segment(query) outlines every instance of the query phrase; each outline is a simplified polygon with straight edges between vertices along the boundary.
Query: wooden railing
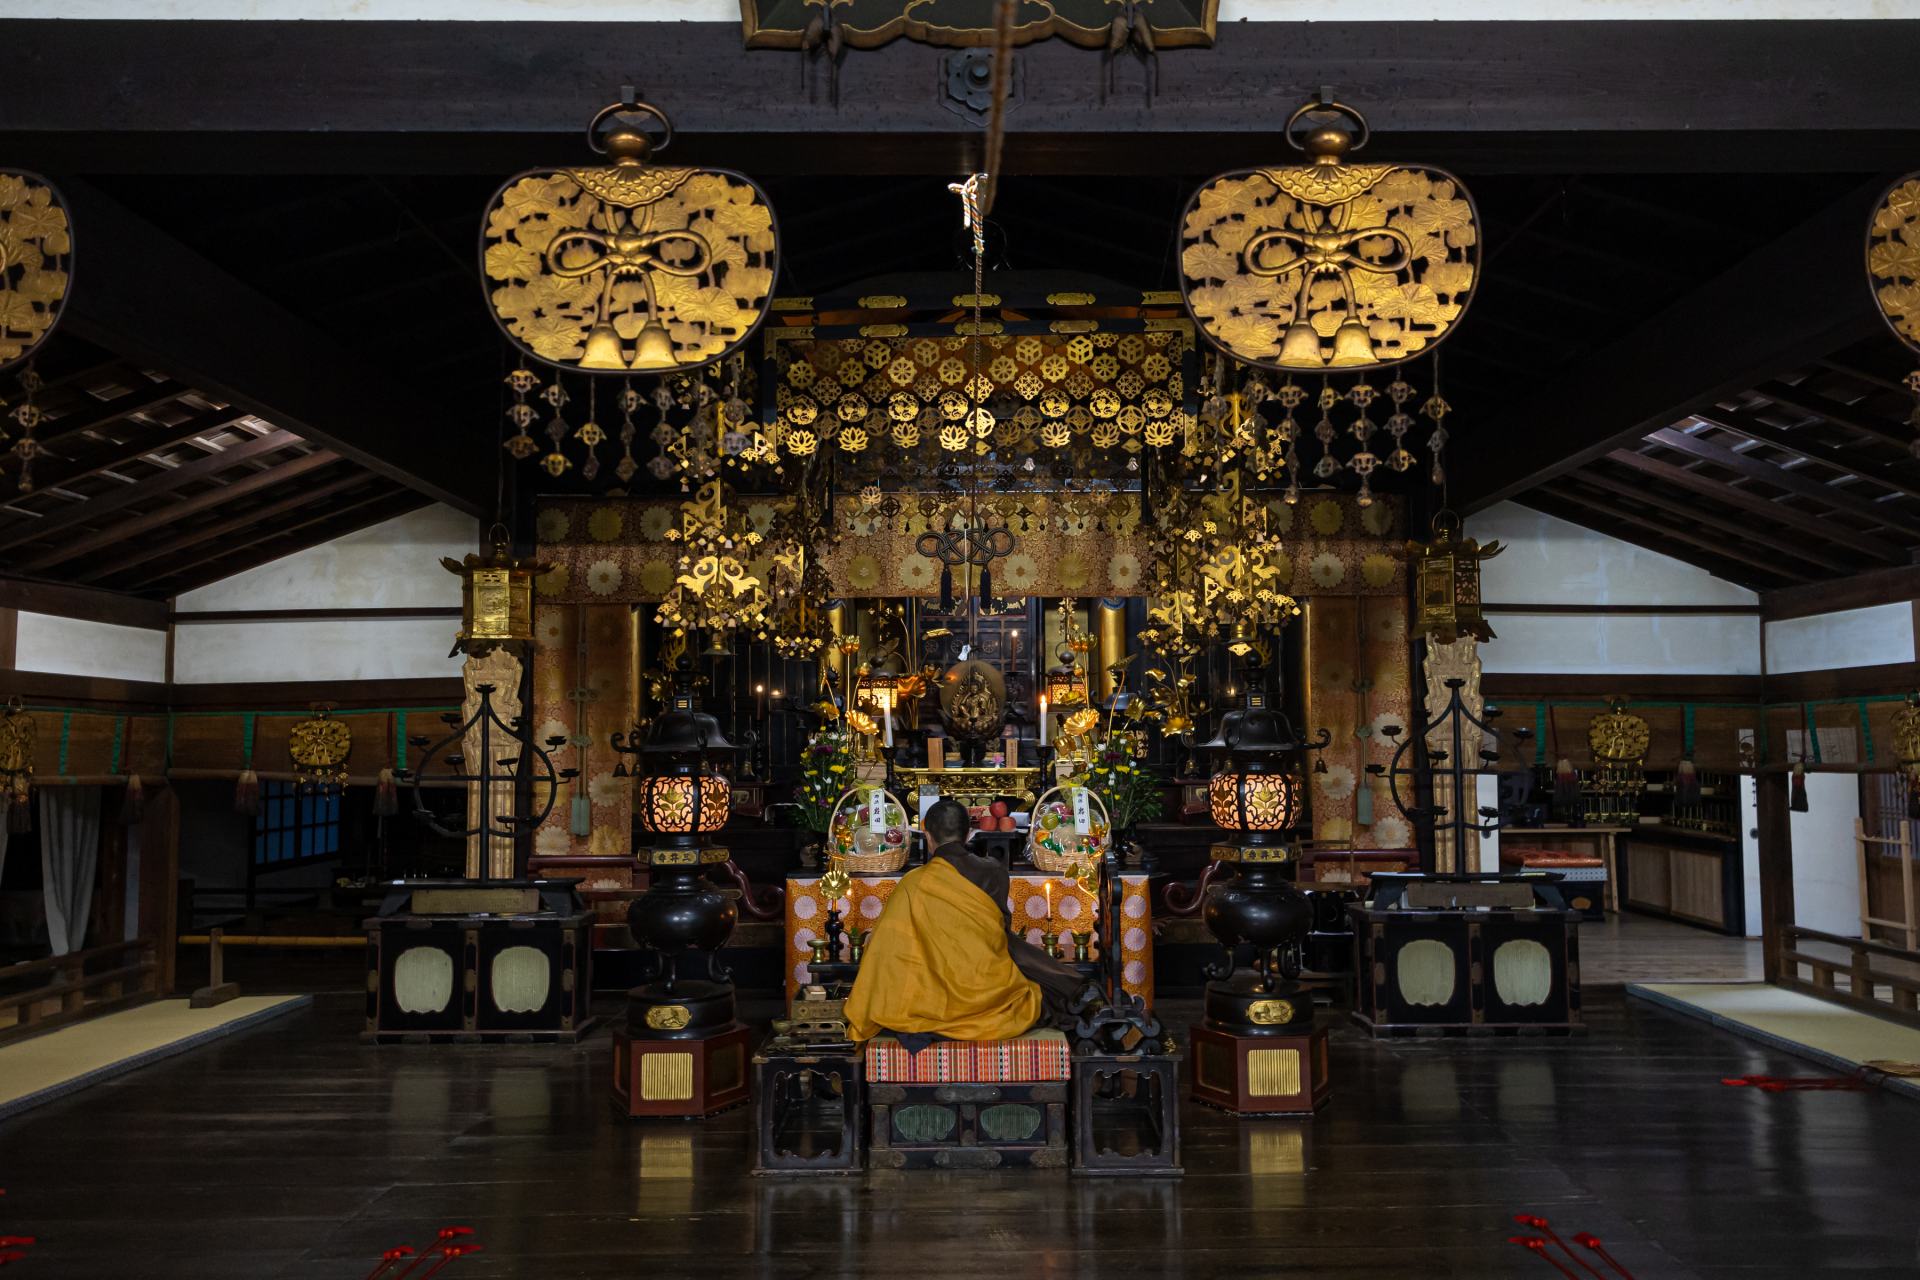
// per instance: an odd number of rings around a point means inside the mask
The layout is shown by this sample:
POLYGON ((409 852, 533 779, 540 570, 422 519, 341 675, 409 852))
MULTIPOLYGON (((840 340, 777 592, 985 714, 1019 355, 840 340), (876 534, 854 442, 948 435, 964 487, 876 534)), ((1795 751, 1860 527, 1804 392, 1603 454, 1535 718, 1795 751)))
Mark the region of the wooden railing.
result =
POLYGON ((156 948, 153 939, 143 938, 0 968, 0 1045, 88 1017, 152 1000, 157 994, 156 948))
POLYGON ((1920 1028, 1920 951, 1907 950, 1857 938, 1848 938, 1791 925, 1781 933, 1779 985, 1858 1009, 1920 1028), (1798 947, 1805 940, 1845 949, 1848 958, 1838 959, 1808 954, 1798 947), (1876 960, 1897 962, 1903 969, 1896 974, 1874 965, 1876 960), (1845 974, 1848 984, 1843 990, 1835 979, 1845 974))

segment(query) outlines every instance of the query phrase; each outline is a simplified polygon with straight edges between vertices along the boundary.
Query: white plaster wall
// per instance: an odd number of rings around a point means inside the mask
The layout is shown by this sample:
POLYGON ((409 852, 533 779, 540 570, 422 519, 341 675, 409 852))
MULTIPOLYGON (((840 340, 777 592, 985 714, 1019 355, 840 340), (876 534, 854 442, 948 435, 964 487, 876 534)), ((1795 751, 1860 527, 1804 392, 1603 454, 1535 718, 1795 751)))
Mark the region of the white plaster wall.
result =
MULTIPOLYGON (((181 595, 176 602, 176 612, 282 609, 365 608, 460 605, 459 579, 439 565, 442 555, 459 559, 478 547, 478 520, 438 503, 296 553, 181 595)), ((182 637, 198 630, 182 627, 182 637)))
POLYGON ((1497 539, 1507 544, 1506 551, 1482 564, 1483 598, 1495 602, 1629 605, 1690 604, 1756 605, 1758 598, 1755 592, 1721 579, 1698 567, 1511 502, 1501 502, 1467 519, 1467 532, 1483 542, 1497 539))
POLYGON ((165 681, 166 632, 27 612, 19 612, 15 667, 23 671, 155 682, 165 681))
POLYGON ((460 658, 447 656, 458 629, 458 618, 307 620, 188 624, 176 627, 174 675, 176 684, 280 681, 359 680, 459 676, 460 658))
POLYGON ((1809 812, 1791 814, 1791 826, 1795 920, 1801 926, 1848 937, 1859 937, 1859 879, 1854 840, 1854 822, 1860 815, 1858 777, 1851 774, 1809 773, 1806 777, 1809 812))
POLYGON ((1912 604, 1901 602, 1766 623, 1766 664, 1768 673, 1784 673, 1907 662, 1916 658, 1912 604))
MULTIPOLYGON (((529 21, 690 21, 738 23, 741 12, 735 0, 467 0, 0 0, 0 17, 76 18, 529 21)), ((1340 21, 1766 19, 1880 19, 1913 16, 1909 0, 1425 0, 1344 0, 1322 16, 1340 21)), ((1219 23, 1243 21, 1311 21, 1313 16, 1286 0, 1221 0, 1219 23)))
MULTIPOLYGON (((308 549, 182 595, 175 603, 179 613, 239 610, 454 607, 460 604, 459 579, 439 564, 443 556, 459 559, 477 547, 477 520, 437 504, 308 549)), ((419 678, 459 675, 459 659, 446 656, 459 626, 456 618, 176 623, 174 677, 181 684, 237 682, 419 678)))
MULTIPOLYGON (((1482 565, 1482 598, 1500 604, 1665 605, 1755 606, 1757 594, 1684 562, 1510 502, 1498 504, 1468 519, 1467 532, 1483 542, 1501 540, 1506 549, 1482 565)), ((1480 648, 1487 673, 1760 674, 1760 622, 1755 615, 1576 615, 1496 613, 1488 616, 1498 638, 1480 648)))

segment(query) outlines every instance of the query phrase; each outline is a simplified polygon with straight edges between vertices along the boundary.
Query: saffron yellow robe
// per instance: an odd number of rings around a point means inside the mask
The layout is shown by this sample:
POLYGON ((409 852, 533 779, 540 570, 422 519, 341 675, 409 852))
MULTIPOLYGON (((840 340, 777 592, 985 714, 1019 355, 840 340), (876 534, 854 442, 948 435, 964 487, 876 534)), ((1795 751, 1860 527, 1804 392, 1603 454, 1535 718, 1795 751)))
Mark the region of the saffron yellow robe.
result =
POLYGON ((884 1031, 936 1033, 958 1041, 1014 1038, 1033 1028, 1043 1009, 1041 988, 1023 975, 1010 955, 1004 909, 949 862, 937 857, 905 875, 893 891, 868 945, 845 1010, 852 1039, 867 1040, 884 1031))

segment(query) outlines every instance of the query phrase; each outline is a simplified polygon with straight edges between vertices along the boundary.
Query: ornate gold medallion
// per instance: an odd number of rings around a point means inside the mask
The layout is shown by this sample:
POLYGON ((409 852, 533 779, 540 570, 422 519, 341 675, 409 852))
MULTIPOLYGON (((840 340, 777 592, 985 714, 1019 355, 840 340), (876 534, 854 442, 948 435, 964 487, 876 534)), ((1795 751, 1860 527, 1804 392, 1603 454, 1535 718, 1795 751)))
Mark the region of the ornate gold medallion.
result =
POLYGON ((1263 999, 1251 1002, 1248 1006, 1247 1011, 1249 1020, 1256 1025, 1279 1025, 1291 1022, 1295 1017, 1295 1007, 1290 1001, 1283 999, 1263 999))
POLYGON ((72 228, 64 199, 52 184, 37 174, 0 168, 0 370, 22 361, 39 348, 59 322, 69 292, 73 254, 72 228))
POLYGON ((1891 186, 1876 205, 1869 224, 1866 249, 1868 279, 1875 305, 1896 336, 1911 349, 1920 352, 1920 173, 1906 175, 1891 186))
POLYGON ((481 240, 482 272, 490 310, 515 346, 538 360, 567 369, 618 373, 689 371, 714 363, 745 344, 769 311, 777 269, 777 235, 772 208, 763 192, 745 176, 720 169, 654 167, 649 160, 672 140, 671 122, 652 105, 631 101, 604 108, 589 126, 591 143, 613 161, 611 167, 529 171, 503 185, 487 209, 481 240), (662 134, 657 142, 644 131, 649 118, 662 134))
POLYGON ((331 707, 317 703, 313 718, 297 722, 289 732, 288 754, 297 771, 297 785, 312 788, 344 786, 347 778, 346 764, 352 749, 351 729, 343 722, 330 718, 331 707))
POLYGON ((1351 165, 1344 158, 1364 145, 1370 132, 1361 113, 1338 102, 1313 102, 1299 108, 1285 126, 1288 142, 1311 157, 1305 166, 1243 170, 1219 175, 1199 189, 1187 206, 1180 229, 1182 292, 1198 329, 1235 359, 1281 370, 1364 369, 1395 365, 1442 342, 1464 312, 1478 279, 1478 214, 1459 179, 1429 166, 1351 165), (1307 123, 1305 140, 1295 135, 1307 123))
POLYGON ((683 1029, 689 1025, 691 1020, 690 1010, 684 1005, 673 1004, 654 1006, 648 1009, 645 1019, 646 1024, 649 1029, 660 1031, 670 1031, 683 1029))

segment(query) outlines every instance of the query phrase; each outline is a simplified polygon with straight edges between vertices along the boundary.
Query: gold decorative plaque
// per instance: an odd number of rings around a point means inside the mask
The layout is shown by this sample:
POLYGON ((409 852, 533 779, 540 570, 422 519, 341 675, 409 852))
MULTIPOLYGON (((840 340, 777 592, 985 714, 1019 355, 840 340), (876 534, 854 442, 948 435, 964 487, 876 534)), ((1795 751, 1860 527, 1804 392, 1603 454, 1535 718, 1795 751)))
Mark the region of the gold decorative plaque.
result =
POLYGON ((1295 1008, 1291 1002, 1283 999, 1264 999, 1251 1002, 1247 1008, 1249 1020, 1256 1025, 1278 1025, 1290 1022, 1295 1018, 1295 1008))
POLYGON ((65 201, 56 188, 44 178, 29 172, 0 169, 0 370, 24 359, 38 349, 59 322, 71 285, 73 236, 65 201))
POLYGON ((661 1031, 670 1031, 683 1029, 688 1026, 691 1020, 690 1012, 686 1006, 675 1004, 651 1006, 647 1011, 645 1021, 649 1029, 661 1031))
POLYGON ((347 778, 346 764, 352 749, 352 732, 344 722, 330 718, 330 707, 316 704, 314 717, 296 723, 289 732, 288 754, 297 771, 297 783, 307 787, 343 786, 347 778))
POLYGON ((1182 294, 1197 326, 1212 342, 1237 360, 1285 371, 1379 368, 1410 360, 1441 342, 1460 320, 1478 280, 1478 215, 1464 186, 1448 172, 1427 166, 1354 165, 1345 158, 1367 142, 1369 129, 1361 113, 1338 102, 1314 102, 1297 109, 1285 126, 1287 140, 1310 157, 1308 165, 1242 170, 1219 175, 1200 188, 1187 206, 1180 229, 1182 294))
POLYGON ((1920 352, 1920 172, 1897 179, 1875 206, 1867 232, 1866 259, 1869 283, 1876 306, 1894 333, 1907 347, 1920 352))
POLYGON ((777 230, 768 198, 748 177, 726 170, 652 165, 651 156, 670 142, 673 128, 664 113, 649 104, 631 101, 604 108, 588 127, 590 143, 614 162, 606 167, 529 171, 507 181, 488 206, 481 238, 483 284, 493 316, 517 348, 550 365, 593 372, 662 372, 694 370, 714 363, 745 344, 769 312, 777 270, 777 230), (649 119, 662 134, 657 143, 644 129, 649 119))

